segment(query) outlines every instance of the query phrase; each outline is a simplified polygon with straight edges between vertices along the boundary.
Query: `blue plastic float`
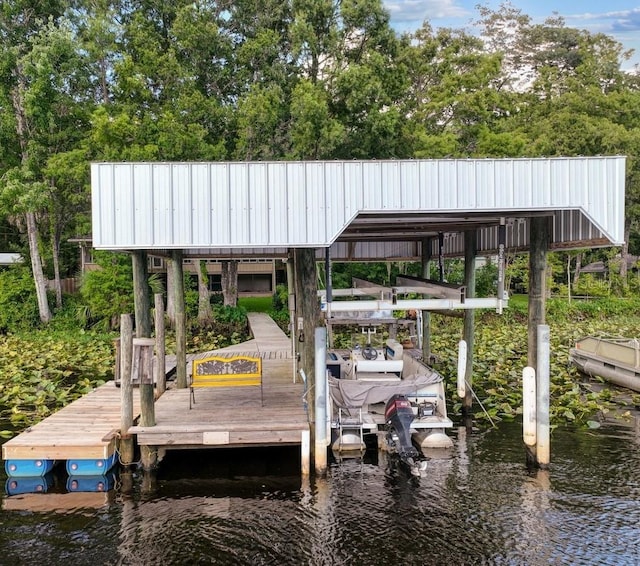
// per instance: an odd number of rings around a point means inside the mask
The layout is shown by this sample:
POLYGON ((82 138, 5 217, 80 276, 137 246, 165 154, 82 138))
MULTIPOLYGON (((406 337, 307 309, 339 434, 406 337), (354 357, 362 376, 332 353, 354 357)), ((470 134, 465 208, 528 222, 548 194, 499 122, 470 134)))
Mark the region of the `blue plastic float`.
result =
POLYGON ((94 476, 71 476, 67 478, 66 488, 70 492, 105 492, 111 490, 115 484, 115 473, 112 472, 106 475, 94 476))
POLYGON ((12 477, 8 478, 5 484, 5 490, 8 496, 30 493, 45 493, 53 486, 54 482, 53 474, 47 474, 43 476, 31 477, 12 477))
POLYGON ((115 451, 109 458, 103 459, 77 459, 67 460, 66 465, 66 471, 71 476, 100 476, 105 474, 114 466, 117 461, 117 454, 115 451))
POLYGON ((55 460, 38 459, 34 460, 18 459, 5 460, 5 470, 8 477, 36 477, 43 476, 53 469, 55 464, 55 460))

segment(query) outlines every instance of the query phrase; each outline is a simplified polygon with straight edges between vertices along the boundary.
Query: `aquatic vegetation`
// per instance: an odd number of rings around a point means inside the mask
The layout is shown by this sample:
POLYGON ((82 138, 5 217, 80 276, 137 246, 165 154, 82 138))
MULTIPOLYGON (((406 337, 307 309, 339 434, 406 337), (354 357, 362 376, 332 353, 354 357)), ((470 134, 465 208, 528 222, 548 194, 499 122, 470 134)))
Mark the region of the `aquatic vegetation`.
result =
MULTIPOLYGON (((63 332, 33 332, 28 334, 0 336, 0 420, 9 421, 18 429, 31 425, 113 377, 114 353, 113 340, 117 335, 91 333, 80 330, 63 332)), ((622 301, 593 302, 583 306, 550 301, 547 320, 551 330, 551 371, 550 416, 553 425, 571 422, 594 428, 602 416, 618 406, 616 390, 605 387, 596 389, 568 362, 568 350, 578 339, 591 334, 614 336, 637 336, 640 320, 639 310, 622 301)), ((488 311, 476 313, 473 389, 484 409, 474 400, 475 417, 480 421, 488 421, 486 413, 495 421, 516 419, 522 410, 521 374, 527 363, 527 335, 526 316, 520 308, 513 308, 501 315, 488 311)), ((457 347, 462 335, 462 319, 433 315, 432 320, 432 351, 438 359, 434 367, 446 377, 447 396, 451 401, 450 413, 453 418, 460 414, 461 404, 456 393, 457 347)), ((248 338, 242 318, 233 311, 225 322, 227 326, 200 332, 189 330, 188 351, 206 351, 241 342, 248 338)), ((350 347, 351 336, 336 334, 337 347, 350 347)), ((170 331, 167 337, 167 353, 174 351, 175 339, 170 331)), ((640 395, 627 396, 632 404, 640 405, 640 395)), ((12 432, 0 430, 0 436, 10 436, 12 432)))
MULTIPOLYGON (((585 310, 577 308, 570 310, 552 303, 548 311, 547 322, 550 327, 551 348, 550 369, 550 419, 552 424, 573 423, 594 427, 600 418, 618 406, 619 401, 614 389, 605 388, 598 390, 568 362, 569 349, 579 338, 593 334, 605 336, 636 336, 640 327, 640 316, 634 315, 635 309, 598 306, 591 302, 585 310)), ((491 312, 477 313, 472 388, 492 421, 515 419, 522 411, 522 370, 527 364, 527 333, 526 318, 519 312, 506 311, 502 316, 491 312)), ((446 377, 448 397, 452 400, 452 415, 460 414, 461 403, 456 394, 457 343, 462 337, 462 320, 432 315, 432 351, 439 360, 435 367, 446 377)), ((483 410, 474 402, 475 417, 480 420, 489 420, 483 410)))
POLYGON ((81 332, 56 334, 37 332, 23 336, 9 335, 0 337, 0 418, 9 420, 17 428, 31 425, 113 377, 114 354, 112 336, 92 334, 81 332))

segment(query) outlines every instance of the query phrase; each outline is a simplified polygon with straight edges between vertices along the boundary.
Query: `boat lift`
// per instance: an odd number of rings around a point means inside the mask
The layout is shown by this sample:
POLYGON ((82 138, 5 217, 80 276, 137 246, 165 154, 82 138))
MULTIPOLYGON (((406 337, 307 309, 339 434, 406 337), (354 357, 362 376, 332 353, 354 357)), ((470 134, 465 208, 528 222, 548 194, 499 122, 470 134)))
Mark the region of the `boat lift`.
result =
MULTIPOLYGON (((509 302, 504 289, 496 297, 482 298, 468 298, 465 286, 404 275, 396 277, 396 286, 388 287, 353 277, 353 287, 345 289, 323 289, 318 291, 327 326, 329 345, 333 343, 333 326, 350 324, 368 327, 386 324, 395 329, 391 334, 393 338, 397 324, 407 324, 407 320, 398 320, 393 317, 393 310, 415 311, 421 315, 422 311, 438 311, 444 314, 469 309, 495 309, 500 315, 509 302), (429 295, 429 298, 412 298, 406 299, 401 297, 411 294, 429 295), (352 300, 332 300, 339 297, 352 297, 352 300)), ((417 328, 416 335, 418 339, 417 347, 421 348, 421 329, 417 328)), ((410 323, 415 325, 417 320, 410 323)))

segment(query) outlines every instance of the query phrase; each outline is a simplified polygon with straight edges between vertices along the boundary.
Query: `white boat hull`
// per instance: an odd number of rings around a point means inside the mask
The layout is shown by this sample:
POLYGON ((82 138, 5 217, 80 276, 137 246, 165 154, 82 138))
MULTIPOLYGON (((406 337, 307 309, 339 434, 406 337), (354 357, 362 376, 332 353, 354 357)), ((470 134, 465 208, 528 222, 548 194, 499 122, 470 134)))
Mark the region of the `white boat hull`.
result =
POLYGON ((570 349, 569 356, 570 361, 583 373, 590 376, 598 376, 615 385, 640 392, 640 343, 636 340, 587 337, 577 342, 575 347, 570 349))

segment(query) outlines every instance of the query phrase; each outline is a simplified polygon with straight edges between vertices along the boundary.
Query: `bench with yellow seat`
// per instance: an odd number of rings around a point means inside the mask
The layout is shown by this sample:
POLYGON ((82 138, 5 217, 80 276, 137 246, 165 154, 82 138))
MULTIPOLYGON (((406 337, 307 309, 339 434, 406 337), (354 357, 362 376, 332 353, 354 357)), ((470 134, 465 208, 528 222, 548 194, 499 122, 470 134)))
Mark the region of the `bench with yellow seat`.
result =
POLYGON ((261 403, 263 407, 262 366, 262 359, 258 357, 237 355, 228 357, 216 356, 193 360, 190 384, 190 410, 195 402, 195 388, 212 387, 233 387, 260 386, 261 403))

